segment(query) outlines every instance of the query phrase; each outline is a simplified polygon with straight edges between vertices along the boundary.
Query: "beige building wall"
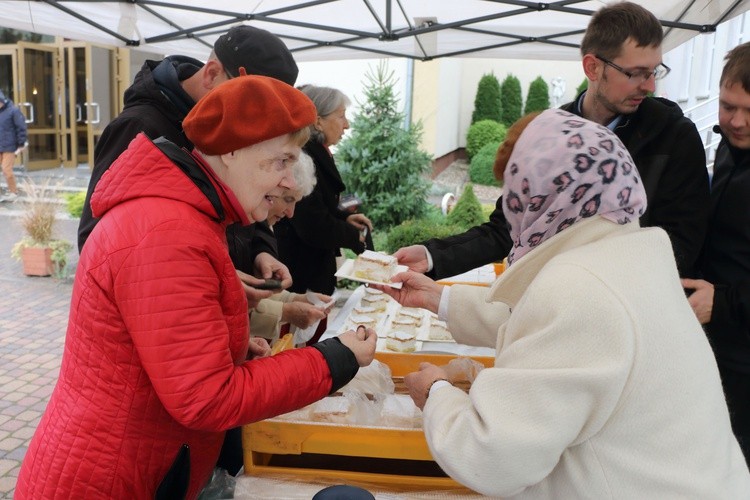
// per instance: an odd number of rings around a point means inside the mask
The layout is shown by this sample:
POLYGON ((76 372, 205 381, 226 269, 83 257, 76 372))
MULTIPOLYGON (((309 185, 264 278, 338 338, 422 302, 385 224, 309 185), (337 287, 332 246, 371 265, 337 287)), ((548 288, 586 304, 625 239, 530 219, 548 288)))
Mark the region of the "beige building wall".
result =
POLYGON ((413 120, 421 119, 425 126, 423 141, 423 146, 435 159, 465 146, 465 137, 470 124, 478 82, 485 73, 494 73, 501 83, 509 73, 520 79, 524 103, 530 82, 540 76, 548 83, 552 99, 553 79, 560 78, 564 84, 564 88, 558 104, 569 102, 575 97, 576 89, 584 79, 580 61, 532 61, 470 58, 452 59, 447 58, 426 62, 415 62, 414 71, 414 90, 412 104, 412 114, 413 120))

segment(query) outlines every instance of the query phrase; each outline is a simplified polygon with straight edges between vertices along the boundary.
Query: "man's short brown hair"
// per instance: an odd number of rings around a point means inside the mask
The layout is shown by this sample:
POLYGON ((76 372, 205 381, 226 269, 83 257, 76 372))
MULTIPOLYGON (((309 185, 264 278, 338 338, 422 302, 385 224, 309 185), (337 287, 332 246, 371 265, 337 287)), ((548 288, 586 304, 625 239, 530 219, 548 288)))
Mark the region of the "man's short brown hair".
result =
POLYGON ((629 38, 633 39, 638 47, 657 47, 661 46, 664 36, 662 27, 659 21, 651 12, 639 5, 631 2, 620 2, 602 8, 592 15, 581 44, 581 55, 593 54, 610 59, 614 59, 619 56, 624 44, 629 38))
POLYGON ((746 42, 729 51, 725 57, 725 64, 720 77, 720 87, 726 84, 731 86, 736 83, 740 83, 745 92, 750 93, 750 42, 746 42))

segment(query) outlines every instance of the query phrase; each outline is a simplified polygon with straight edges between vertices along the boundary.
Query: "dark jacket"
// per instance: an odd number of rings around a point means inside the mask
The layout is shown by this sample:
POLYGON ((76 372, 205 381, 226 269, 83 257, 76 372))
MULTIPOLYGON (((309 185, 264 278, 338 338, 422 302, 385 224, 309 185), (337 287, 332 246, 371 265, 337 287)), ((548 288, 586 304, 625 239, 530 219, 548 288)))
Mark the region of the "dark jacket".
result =
MULTIPOLYGON (((624 144, 633 158, 641 176, 647 193, 648 208, 640 220, 642 226, 657 226, 666 230, 670 237, 681 277, 696 276, 696 265, 706 230, 709 199, 708 177, 702 141, 693 122, 684 116, 678 105, 663 98, 646 98, 634 113, 623 117, 614 131, 624 144)), ((502 260, 512 247, 501 203, 499 199, 489 221, 462 234, 442 240, 428 240, 425 244, 433 259, 433 269, 429 275, 436 279, 458 274, 487 263, 502 260)), ((564 105, 560 108, 580 116, 578 108, 579 96, 574 102, 564 105)))
POLYGON ((706 330, 718 361, 735 370, 750 373, 750 219, 750 150, 740 150, 732 146, 723 138, 717 150, 711 189, 711 203, 708 232, 701 260, 702 277, 713 284, 715 288, 711 322, 706 325, 706 330))
POLYGON ((9 99, 3 97, 2 101, 4 105, 0 110, 0 152, 14 152, 25 144, 27 137, 27 129, 24 117, 19 108, 9 99))
MULTIPOLYGON (((78 247, 80 252, 86 240, 98 221, 91 213, 90 199, 95 187, 105 172, 140 131, 152 139, 163 137, 183 148, 192 150, 193 146, 182 131, 182 121, 196 102, 182 89, 180 82, 195 74, 203 65, 199 60, 183 56, 170 56, 161 61, 148 60, 137 74, 132 85, 125 91, 123 111, 104 130, 96 146, 94 164, 78 231, 78 247)), ((243 241, 252 241, 252 250, 239 254, 245 260, 234 263, 240 268, 252 270, 252 262, 258 253, 265 252, 276 255, 275 239, 266 225, 254 225, 230 227, 229 231, 232 236, 243 241)))
POLYGON ((331 295, 335 288, 336 256, 340 254, 339 248, 344 247, 359 253, 364 252, 365 246, 359 239, 359 231, 345 220, 351 213, 338 210, 339 198, 345 187, 333 158, 325 146, 313 139, 305 145, 304 149, 311 157, 315 164, 317 183, 312 193, 297 203, 293 219, 281 219, 273 228, 277 239, 280 260, 289 267, 294 282, 290 290, 297 293, 305 293, 308 289, 331 295))

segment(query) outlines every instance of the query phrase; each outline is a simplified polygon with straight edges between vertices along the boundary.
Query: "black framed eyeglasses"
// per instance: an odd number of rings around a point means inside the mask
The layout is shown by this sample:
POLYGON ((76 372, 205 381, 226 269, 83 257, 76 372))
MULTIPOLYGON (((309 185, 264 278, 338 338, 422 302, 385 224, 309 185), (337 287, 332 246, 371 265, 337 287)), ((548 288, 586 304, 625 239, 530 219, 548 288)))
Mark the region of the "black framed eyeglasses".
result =
POLYGON ((655 80, 663 79, 671 70, 666 64, 661 63, 655 67, 652 71, 641 69, 633 71, 629 71, 614 63, 610 60, 599 55, 595 55, 596 58, 628 77, 631 82, 637 82, 639 85, 643 83, 653 76, 655 80))

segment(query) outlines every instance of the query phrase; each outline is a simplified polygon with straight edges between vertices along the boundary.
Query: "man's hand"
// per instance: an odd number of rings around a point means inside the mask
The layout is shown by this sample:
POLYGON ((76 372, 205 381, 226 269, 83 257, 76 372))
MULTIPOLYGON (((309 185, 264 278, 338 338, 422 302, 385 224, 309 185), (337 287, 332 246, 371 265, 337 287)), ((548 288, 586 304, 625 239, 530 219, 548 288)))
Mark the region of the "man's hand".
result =
POLYGON ((248 354, 247 359, 252 359, 257 358, 266 357, 271 355, 271 349, 268 343, 265 339, 258 337, 250 337, 248 347, 248 354))
POLYGON ((255 308, 261 300, 269 297, 278 292, 273 290, 261 290, 253 287, 264 283, 263 279, 256 278, 240 271, 236 269, 236 272, 241 282, 247 298, 249 310, 255 308))
POLYGON ((314 323, 326 317, 328 313, 324 310, 317 307, 309 303, 295 300, 283 304, 282 311, 281 321, 286 322, 303 329, 309 327, 314 323))
POLYGON ((705 324, 711 321, 714 296, 714 285, 704 280, 682 279, 681 283, 684 289, 692 289, 695 291, 689 296, 688 300, 698 320, 701 324, 705 324))
POLYGON ((273 278, 280 280, 282 283, 281 288, 285 289, 292 285, 292 278, 288 268, 269 253, 265 252, 262 252, 255 257, 254 264, 256 275, 266 279, 273 278))
POLYGON ((408 271, 394 275, 391 279, 392 282, 403 282, 402 288, 398 289, 385 285, 369 285, 375 288, 381 290, 393 298, 403 306, 425 308, 437 314, 443 287, 444 286, 436 283, 431 279, 419 273, 408 271))
POLYGON ((419 367, 419 371, 407 374, 404 378, 404 382, 408 389, 409 393, 417 407, 423 410, 429 395, 429 391, 433 383, 439 380, 449 380, 448 373, 444 369, 430 363, 422 362, 419 367))
POLYGON ((405 265, 409 267, 409 270, 420 273, 424 273, 428 271, 427 249, 422 245, 411 245, 413 246, 403 247, 396 251, 393 255, 397 260, 400 265, 405 265))
POLYGON ((349 330, 338 336, 339 340, 352 351, 360 367, 368 366, 374 358, 377 339, 377 335, 373 329, 360 326, 357 331, 349 330))

